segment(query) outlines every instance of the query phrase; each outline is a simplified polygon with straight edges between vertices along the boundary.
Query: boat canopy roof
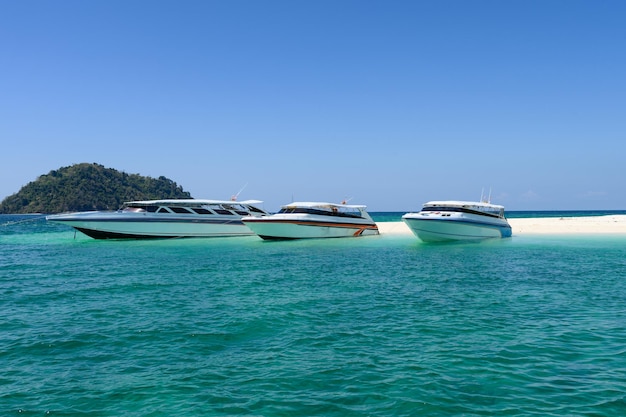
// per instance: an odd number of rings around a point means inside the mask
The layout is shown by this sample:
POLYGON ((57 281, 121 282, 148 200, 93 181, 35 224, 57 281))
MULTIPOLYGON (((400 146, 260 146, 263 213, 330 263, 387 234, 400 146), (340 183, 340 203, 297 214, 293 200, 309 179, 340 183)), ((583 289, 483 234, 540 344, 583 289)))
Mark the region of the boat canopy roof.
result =
POLYGON ((504 206, 492 204, 487 202, 476 202, 464 201, 449 200, 445 201, 432 201, 428 202, 423 205, 424 208, 429 207, 451 207, 468 208, 475 207, 494 210, 504 210, 504 206))
POLYGON ((125 202, 124 205, 195 205, 222 204, 228 204, 233 205, 238 204, 251 205, 260 204, 263 202, 259 200, 231 201, 233 200, 218 200, 196 199, 165 199, 161 200, 156 200, 134 201, 125 202))
POLYGON ((281 206, 281 208, 294 208, 298 207, 303 208, 319 208, 332 209, 333 207, 339 209, 343 208, 346 209, 350 209, 363 210, 367 207, 364 205, 352 205, 336 203, 320 202, 293 202, 288 204, 281 206))

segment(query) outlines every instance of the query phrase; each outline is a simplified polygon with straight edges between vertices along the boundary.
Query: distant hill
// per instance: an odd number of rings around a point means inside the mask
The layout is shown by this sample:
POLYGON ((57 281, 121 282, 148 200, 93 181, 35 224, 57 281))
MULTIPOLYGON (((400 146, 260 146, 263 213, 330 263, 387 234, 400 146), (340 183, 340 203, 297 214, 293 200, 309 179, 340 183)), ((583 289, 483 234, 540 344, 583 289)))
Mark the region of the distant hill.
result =
POLYGON ((72 211, 105 210, 117 210, 125 201, 174 198, 192 198, 189 192, 185 192, 182 187, 171 180, 162 176, 157 179, 136 174, 129 174, 97 164, 81 163, 54 170, 21 188, 19 192, 4 199, 0 204, 0 214, 51 213, 58 213, 72 211))

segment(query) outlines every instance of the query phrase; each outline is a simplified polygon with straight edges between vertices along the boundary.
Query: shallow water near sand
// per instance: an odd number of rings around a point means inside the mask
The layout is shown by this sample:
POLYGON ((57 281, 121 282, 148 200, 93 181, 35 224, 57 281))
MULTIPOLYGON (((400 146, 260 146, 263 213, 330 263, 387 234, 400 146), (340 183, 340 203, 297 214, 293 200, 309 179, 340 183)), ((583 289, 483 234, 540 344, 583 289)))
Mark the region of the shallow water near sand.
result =
POLYGON ((624 416, 626 407, 626 236, 524 236, 474 243, 427 245, 410 235, 265 243, 257 237, 142 241, 98 241, 33 216, 0 216, 0 363, 0 415, 123 416, 197 415, 442 416, 554 416, 573 415, 624 416))

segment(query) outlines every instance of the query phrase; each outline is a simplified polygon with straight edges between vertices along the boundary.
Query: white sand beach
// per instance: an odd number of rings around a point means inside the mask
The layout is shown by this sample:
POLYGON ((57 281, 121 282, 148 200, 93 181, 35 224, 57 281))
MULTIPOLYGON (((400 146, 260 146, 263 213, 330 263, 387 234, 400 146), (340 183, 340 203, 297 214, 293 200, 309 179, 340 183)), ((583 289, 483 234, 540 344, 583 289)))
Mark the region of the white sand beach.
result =
MULTIPOLYGON (((605 216, 573 217, 537 218, 520 218, 508 219, 512 229, 513 235, 532 234, 626 234, 626 215, 609 215, 605 216)), ((404 222, 379 222, 377 224, 381 234, 413 234, 404 222)))
POLYGON ((524 218, 508 219, 514 235, 517 234, 626 234, 626 215, 607 215, 605 216, 573 217, 539 218, 524 218))

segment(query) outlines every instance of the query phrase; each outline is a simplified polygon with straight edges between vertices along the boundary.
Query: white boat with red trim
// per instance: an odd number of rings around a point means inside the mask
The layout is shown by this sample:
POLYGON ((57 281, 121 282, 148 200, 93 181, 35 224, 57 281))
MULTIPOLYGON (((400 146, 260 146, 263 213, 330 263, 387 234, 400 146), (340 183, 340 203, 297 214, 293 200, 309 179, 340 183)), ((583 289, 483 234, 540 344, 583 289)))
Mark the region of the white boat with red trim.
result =
POLYGON ((424 204, 420 212, 416 213, 408 213, 402 216, 402 219, 416 236, 424 242, 438 242, 468 240, 477 240, 489 238, 503 238, 512 236, 512 230, 505 216, 504 207, 486 202, 448 201, 432 201, 424 204))
POLYGON ((125 239, 204 237, 250 236, 255 234, 240 220, 244 217, 254 217, 270 214, 258 206, 262 202, 257 200, 237 201, 193 199, 165 199, 161 200, 133 201, 127 202, 117 211, 91 211, 50 215, 46 217, 48 221, 65 224, 95 239, 125 239))
POLYGON ((254 217, 245 217, 241 220, 255 233, 262 238, 267 240, 274 239, 333 238, 344 237, 355 237, 379 234, 378 227, 366 210, 366 205, 353 205, 322 202, 294 202, 289 204, 282 206, 279 212, 268 216, 254 217))

